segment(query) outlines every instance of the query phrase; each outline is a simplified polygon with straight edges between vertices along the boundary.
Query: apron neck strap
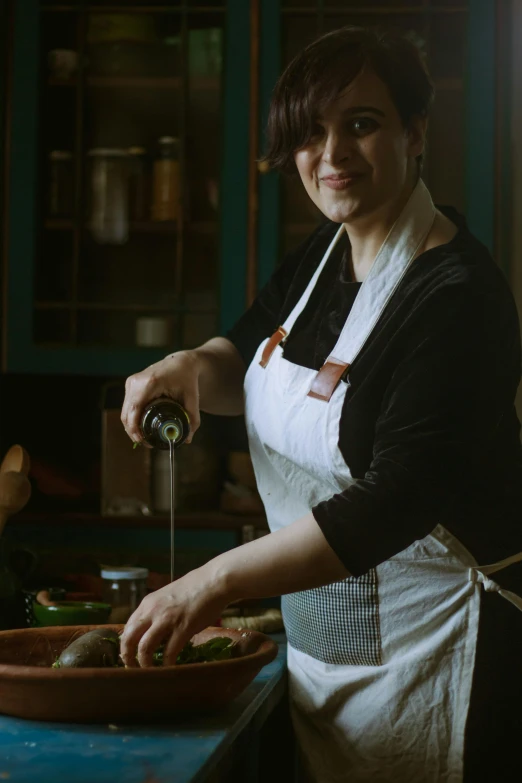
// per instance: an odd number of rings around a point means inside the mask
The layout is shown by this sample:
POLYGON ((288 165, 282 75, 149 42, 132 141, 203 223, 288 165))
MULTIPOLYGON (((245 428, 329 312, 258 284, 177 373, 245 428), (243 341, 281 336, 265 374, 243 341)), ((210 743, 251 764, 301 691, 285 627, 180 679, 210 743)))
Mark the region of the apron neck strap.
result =
POLYGON ((332 352, 315 378, 308 395, 324 401, 330 399, 341 377, 346 374, 369 337, 381 315, 411 264, 423 247, 434 222, 436 211, 429 192, 420 178, 411 196, 383 243, 361 288, 332 352))
POLYGON ((303 311, 328 260, 336 244, 345 233, 345 229, 343 224, 341 224, 325 253, 320 263, 314 273, 301 297, 295 307, 282 325, 286 335, 288 335, 299 317, 303 311))

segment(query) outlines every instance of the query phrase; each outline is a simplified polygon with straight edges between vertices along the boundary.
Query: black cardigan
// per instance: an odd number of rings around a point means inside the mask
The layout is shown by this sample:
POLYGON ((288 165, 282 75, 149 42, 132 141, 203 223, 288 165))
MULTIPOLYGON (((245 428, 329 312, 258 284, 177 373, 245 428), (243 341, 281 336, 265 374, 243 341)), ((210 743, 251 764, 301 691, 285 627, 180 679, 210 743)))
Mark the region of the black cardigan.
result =
MULTIPOLYGON (((347 489, 311 509, 326 538, 351 574, 360 575, 430 533, 439 521, 462 542, 482 565, 522 550, 522 450, 514 400, 520 377, 521 357, 519 324, 515 304, 506 281, 485 248, 468 230, 462 217, 451 208, 440 208, 459 228, 452 242, 425 252, 413 262, 350 371, 340 425, 339 446, 356 482, 347 489)), ((251 307, 225 336, 234 343, 248 366, 259 344, 279 326, 296 304, 339 226, 328 221, 283 261, 251 307)), ((284 349, 286 360, 318 370, 334 346, 360 287, 347 278, 347 237, 336 244, 307 305, 297 321, 284 349)))

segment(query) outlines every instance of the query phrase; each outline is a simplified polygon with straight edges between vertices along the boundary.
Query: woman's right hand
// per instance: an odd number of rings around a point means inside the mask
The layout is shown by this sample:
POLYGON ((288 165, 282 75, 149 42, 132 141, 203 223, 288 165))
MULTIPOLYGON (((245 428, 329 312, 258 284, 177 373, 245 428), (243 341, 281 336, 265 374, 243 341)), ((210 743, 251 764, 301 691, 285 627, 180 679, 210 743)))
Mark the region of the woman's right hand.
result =
POLYGON ((126 382, 126 392, 121 414, 122 423, 129 437, 136 443, 140 443, 143 437, 140 425, 141 415, 146 405, 159 397, 170 397, 184 407, 190 419, 190 433, 186 442, 190 443, 200 424, 199 393, 199 362, 197 354, 193 351, 187 350, 172 354, 142 371, 129 377, 126 382))

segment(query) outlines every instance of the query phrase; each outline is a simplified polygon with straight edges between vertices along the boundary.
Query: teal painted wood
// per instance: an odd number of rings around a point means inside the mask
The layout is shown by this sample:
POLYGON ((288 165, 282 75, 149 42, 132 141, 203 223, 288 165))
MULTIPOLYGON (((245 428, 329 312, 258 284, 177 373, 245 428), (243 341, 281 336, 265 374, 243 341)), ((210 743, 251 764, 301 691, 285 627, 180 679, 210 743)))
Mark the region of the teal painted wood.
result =
POLYGON ((7 349, 3 364, 8 371, 23 373, 71 374, 113 376, 125 376, 140 370, 163 357, 165 350, 151 349, 108 350, 73 348, 47 348, 36 345, 33 340, 33 309, 34 265, 37 231, 36 205, 37 201, 37 161, 39 64, 40 14, 38 0, 26 0, 26 3, 14 3, 13 73, 11 107, 9 179, 8 248, 7 307, 5 327, 7 331, 7 349))
POLYGON ((125 377, 141 370, 164 357, 166 353, 166 349, 148 349, 110 350, 71 348, 46 348, 35 345, 32 341, 22 344, 17 334, 13 336, 13 349, 10 355, 7 369, 12 372, 25 373, 87 375, 113 377, 125 377))
POLYGON ((36 222, 37 122, 39 45, 39 3, 35 0, 26 0, 26 3, 13 3, 14 25, 13 50, 13 72, 11 100, 10 155, 8 178, 9 199, 8 204, 8 247, 7 310, 5 324, 7 335, 5 366, 10 370, 17 359, 23 363, 27 350, 31 348, 32 342, 33 263, 35 254, 36 222))
POLYGON ((496 108, 495 61, 495 2, 491 0, 468 0, 469 18, 467 37, 466 90, 466 216, 470 230, 492 251, 494 246, 495 216, 495 112, 496 108))
MULTIPOLYGON (((7 59, 5 54, 0 61, 0 182, 4 182, 5 168, 4 170, 5 156, 5 151, 4 147, 5 141, 5 111, 7 103, 7 59)), ((0 5, 0 47, 2 52, 8 52, 8 39, 10 32, 8 28, 9 20, 9 10, 6 2, 0 5)), ((4 215, 4 188, 1 189, 0 196, 0 215, 4 215)))
MULTIPOLYGON (((11 125, 12 148, 9 182, 10 200, 9 221, 8 276, 7 349, 3 365, 8 371, 24 373, 74 374, 112 376, 127 376, 160 359, 166 351, 154 349, 134 349, 122 350, 73 347, 68 348, 39 346, 33 342, 33 283, 37 228, 35 209, 37 201, 37 147, 38 131, 39 3, 35 0, 27 0, 24 4, 15 3, 15 25, 11 125)), ((246 277, 247 194, 249 106, 249 4, 239 0, 228 0, 226 17, 223 152, 221 187, 221 306, 220 331, 226 330, 239 316, 245 307, 246 277)))
POLYGON ((282 637, 276 637, 280 644, 278 657, 262 671, 246 690, 226 709, 214 715, 181 720, 173 724, 134 726, 80 725, 44 723, 0 716, 0 774, 18 783, 94 783, 152 783, 201 783, 213 779, 213 772, 242 732, 247 731, 259 712, 274 699, 286 671, 286 646, 282 637))
MULTIPOLYGON (((93 573, 99 573, 99 563, 117 565, 132 564, 145 567, 153 572, 168 574, 170 566, 170 531, 166 528, 150 527, 145 518, 141 527, 113 527, 109 519, 106 525, 87 524, 56 524, 27 522, 16 520, 18 524, 9 523, 1 539, 6 552, 30 552, 23 558, 30 558, 41 572, 48 573, 50 568, 58 580, 67 574, 89 570, 93 573)), ((237 533, 233 530, 192 529, 178 528, 175 537, 175 562, 176 574, 180 575, 198 568, 220 554, 235 548, 238 542, 237 533)))
MULTIPOLYGON (((111 527, 109 519, 107 525, 101 526, 87 524, 53 525, 15 520, 7 524, 4 537, 7 548, 12 550, 31 549, 50 552, 69 550, 72 556, 81 555, 96 561, 98 553, 112 551, 121 557, 131 550, 149 557, 156 553, 170 555, 170 529, 148 527, 145 518, 142 527, 111 527)), ((216 555, 231 550, 237 546, 237 535, 235 530, 192 529, 182 528, 176 530, 176 546, 181 549, 213 551, 216 555)))
POLYGON ((224 332, 233 325, 245 309, 246 295, 246 269, 247 247, 249 131, 250 60, 250 4, 242 0, 227 0, 225 44, 224 98, 223 150, 220 194, 221 210, 221 229, 220 246, 221 268, 220 301, 220 334, 224 332))
POLYGON ((510 23, 513 17, 513 9, 512 0, 503 0, 501 8, 502 12, 501 20, 502 24, 501 38, 497 38, 497 63, 500 79, 496 82, 499 93, 497 105, 501 114, 498 127, 500 144, 498 158, 496 162, 498 168, 499 186, 497 194, 500 200, 496 210, 497 221, 495 226, 496 236, 496 262, 504 272, 509 281, 511 276, 512 244, 512 227, 514 218, 512 206, 512 156, 511 151, 512 85, 513 64, 512 59, 511 30, 510 23))
MULTIPOLYGON (((258 289, 262 288, 269 279, 277 264, 280 251, 280 175, 273 171, 259 176, 258 246, 258 289)), ((262 0, 261 7, 260 79, 260 117, 261 121, 260 136, 262 143, 261 155, 265 150, 265 132, 272 90, 280 74, 281 62, 281 23, 280 0, 262 0)))

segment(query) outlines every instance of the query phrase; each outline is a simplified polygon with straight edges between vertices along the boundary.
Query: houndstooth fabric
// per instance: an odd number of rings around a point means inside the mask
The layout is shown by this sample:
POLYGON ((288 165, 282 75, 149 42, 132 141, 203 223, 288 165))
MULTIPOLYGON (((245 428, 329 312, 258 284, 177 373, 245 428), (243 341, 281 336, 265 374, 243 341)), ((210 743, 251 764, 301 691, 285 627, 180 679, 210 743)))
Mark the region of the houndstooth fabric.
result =
POLYGON ((283 616, 288 640, 292 647, 324 663, 343 665, 379 666, 382 662, 379 618, 377 572, 373 569, 359 577, 352 577, 323 587, 283 596, 282 603, 283 616))

